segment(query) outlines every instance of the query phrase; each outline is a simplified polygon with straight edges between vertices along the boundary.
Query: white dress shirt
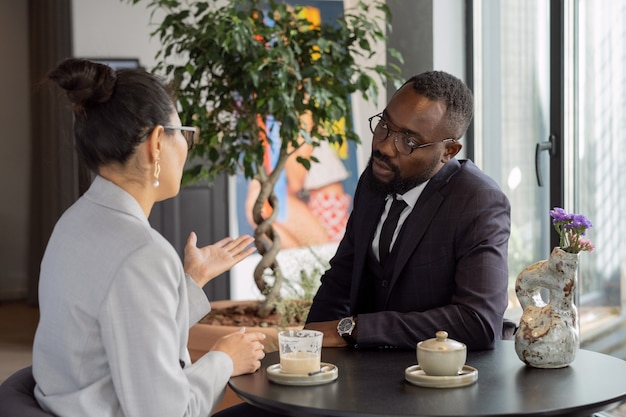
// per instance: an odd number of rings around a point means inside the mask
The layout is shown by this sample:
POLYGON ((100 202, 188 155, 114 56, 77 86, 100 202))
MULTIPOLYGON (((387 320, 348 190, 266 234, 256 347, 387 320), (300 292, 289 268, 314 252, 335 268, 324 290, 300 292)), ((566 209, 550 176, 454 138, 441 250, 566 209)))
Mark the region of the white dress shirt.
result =
POLYGON ((389 250, 391 251, 400 230, 404 222, 411 212, 421 194, 428 182, 428 180, 403 194, 394 196, 390 195, 387 196, 386 201, 385 208, 379 220, 379 221, 372 244, 372 250, 380 262, 379 245, 380 236, 383 224, 388 215, 394 198, 396 199, 403 200, 407 205, 401 213, 395 230, 391 242, 389 250))

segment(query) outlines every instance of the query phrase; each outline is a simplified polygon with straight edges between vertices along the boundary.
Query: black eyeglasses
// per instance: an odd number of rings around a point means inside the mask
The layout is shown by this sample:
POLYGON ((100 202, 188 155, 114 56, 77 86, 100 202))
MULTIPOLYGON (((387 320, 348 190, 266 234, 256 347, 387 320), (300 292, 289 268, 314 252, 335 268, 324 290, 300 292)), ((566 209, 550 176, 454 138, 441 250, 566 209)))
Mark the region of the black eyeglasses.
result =
POLYGON ((406 132, 394 130, 390 128, 388 123, 383 117, 383 113, 380 113, 369 118, 370 129, 373 135, 373 139, 381 142, 386 140, 392 132, 394 135, 394 145, 399 154, 405 155, 409 155, 416 149, 424 148, 438 143, 453 142, 457 140, 453 138, 444 139, 440 141, 418 144, 416 139, 410 136, 410 134, 406 132))
POLYGON ((196 127, 184 126, 172 126, 164 125, 163 128, 167 130, 180 130, 187 143, 189 151, 193 147, 194 143, 194 136, 196 131, 196 127))

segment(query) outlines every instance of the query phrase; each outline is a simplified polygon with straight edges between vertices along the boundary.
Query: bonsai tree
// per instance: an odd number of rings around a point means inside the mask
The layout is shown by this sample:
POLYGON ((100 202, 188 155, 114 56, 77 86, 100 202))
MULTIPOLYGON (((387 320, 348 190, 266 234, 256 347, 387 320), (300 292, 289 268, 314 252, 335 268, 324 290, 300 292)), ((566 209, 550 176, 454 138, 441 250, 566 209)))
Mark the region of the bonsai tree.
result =
MULTIPOLYGON (((183 123, 198 126, 199 142, 190 153, 190 166, 185 173, 183 182, 203 180, 212 181, 216 175, 242 173, 248 179, 257 181, 261 188, 252 210, 255 244, 262 257, 254 272, 254 281, 266 300, 260 315, 269 314, 280 298, 283 274, 276 258, 282 241, 273 226, 278 213, 278 201, 273 189, 289 157, 303 145, 317 147, 323 140, 336 145, 347 141, 360 142, 351 128, 350 94, 360 92, 366 100, 377 95, 377 83, 399 80, 400 69, 396 64, 363 66, 375 54, 374 47, 377 42, 385 42, 391 18, 389 8, 379 0, 362 1, 333 24, 314 24, 303 17, 304 6, 291 6, 277 0, 217 0, 201 1, 151 0, 148 5, 152 10, 165 11, 165 16, 152 34, 160 39, 163 47, 157 55, 157 70, 172 78, 183 123), (273 143, 264 123, 270 119, 278 122, 280 143, 273 143), (264 166, 264 155, 269 145, 276 150, 271 167, 264 166), (347 128, 340 131, 332 127, 343 118, 347 128), (301 121, 306 113, 314 128, 301 121)), ((297 156, 297 161, 308 169, 317 158, 297 156)), ((395 50, 391 52, 401 64, 401 57, 395 50)))

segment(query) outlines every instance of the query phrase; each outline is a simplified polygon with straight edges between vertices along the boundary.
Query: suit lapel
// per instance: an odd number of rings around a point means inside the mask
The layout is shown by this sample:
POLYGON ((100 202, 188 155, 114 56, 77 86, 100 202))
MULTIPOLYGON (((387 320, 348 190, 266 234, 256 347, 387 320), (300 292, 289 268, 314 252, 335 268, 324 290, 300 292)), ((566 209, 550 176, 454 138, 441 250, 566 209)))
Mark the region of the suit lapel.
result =
POLYGON ((390 286, 387 297, 391 294, 391 291, 404 267, 422 239, 424 234, 445 198, 440 191, 447 184, 450 179, 460 168, 460 163, 455 159, 453 159, 445 164, 442 168, 429 182, 418 199, 414 208, 404 223, 399 237, 399 241, 393 246, 398 248, 398 252, 391 279, 390 286))
POLYGON ((354 260, 354 268, 352 272, 351 301, 353 309, 357 304, 358 297, 365 266, 371 249, 372 240, 379 220, 385 205, 385 199, 372 193, 364 187, 362 192, 368 193, 363 196, 363 201, 367 202, 355 225, 354 260))

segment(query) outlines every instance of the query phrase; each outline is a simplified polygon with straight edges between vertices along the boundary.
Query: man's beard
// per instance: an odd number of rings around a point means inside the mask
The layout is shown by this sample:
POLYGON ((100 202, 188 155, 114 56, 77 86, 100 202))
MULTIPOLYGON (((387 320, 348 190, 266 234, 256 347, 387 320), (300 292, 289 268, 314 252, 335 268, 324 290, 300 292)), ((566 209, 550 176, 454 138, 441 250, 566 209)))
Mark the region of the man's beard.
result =
POLYGON ((391 162, 389 157, 373 149, 372 155, 364 172, 365 182, 369 189, 375 193, 382 196, 393 195, 397 194, 401 195, 415 187, 427 181, 432 177, 439 160, 434 158, 421 172, 414 176, 403 178, 401 177, 399 168, 391 162), (372 167, 373 159, 376 159, 385 163, 391 169, 394 174, 393 178, 388 182, 384 182, 377 178, 373 171, 372 167))

